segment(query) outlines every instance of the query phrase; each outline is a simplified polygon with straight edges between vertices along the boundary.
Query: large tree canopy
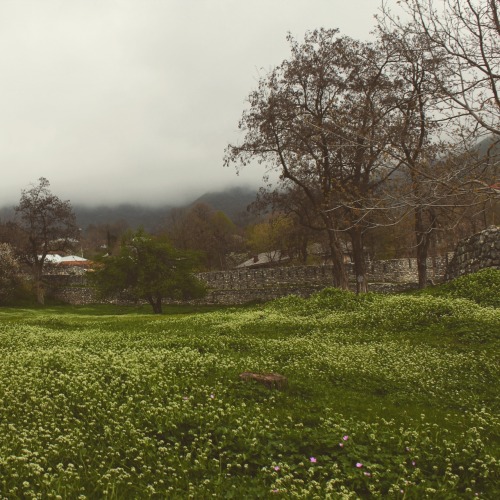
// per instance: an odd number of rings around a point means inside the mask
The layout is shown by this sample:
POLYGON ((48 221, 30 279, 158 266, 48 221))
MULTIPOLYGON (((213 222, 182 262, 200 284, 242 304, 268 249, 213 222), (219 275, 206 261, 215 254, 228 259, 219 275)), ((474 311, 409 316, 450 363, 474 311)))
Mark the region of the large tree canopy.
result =
POLYGON ((430 245, 436 242, 438 231, 453 228, 468 215, 481 213, 492 194, 486 181, 495 169, 494 145, 500 136, 490 142, 492 146, 486 154, 479 152, 476 143, 481 134, 499 134, 500 102, 498 98, 500 33, 498 21, 498 6, 496 0, 442 0, 404 0, 400 3, 410 15, 408 22, 403 22, 384 5, 377 28, 386 51, 393 54, 392 71, 400 76, 401 92, 397 107, 401 117, 399 133, 394 135, 395 144, 392 153, 403 164, 404 182, 392 194, 386 190, 387 205, 403 207, 394 214, 412 214, 414 221, 415 246, 420 287, 427 284, 427 258, 430 245))
POLYGON ((202 283, 194 277, 192 273, 197 261, 195 254, 175 249, 168 241, 151 236, 140 230, 134 233, 129 233, 124 237, 118 254, 101 258, 98 267, 91 275, 94 283, 103 296, 112 296, 123 293, 127 296, 136 300, 145 300, 152 306, 154 314, 162 314, 162 299, 186 300, 200 297, 204 295, 205 289, 202 283))
POLYGON ((246 134, 241 145, 229 145, 226 155, 226 164, 245 165, 255 158, 279 173, 281 184, 278 189, 284 192, 298 190, 301 194, 301 203, 307 212, 306 218, 311 228, 322 230, 328 234, 330 250, 334 268, 334 283, 341 287, 347 287, 347 278, 343 263, 343 252, 339 232, 346 232, 351 240, 355 264, 355 271, 363 284, 365 273, 362 234, 367 227, 368 217, 360 217, 366 201, 396 166, 385 161, 385 156, 391 147, 391 136, 397 128, 395 121, 395 95, 397 83, 386 70, 391 58, 377 46, 338 35, 337 30, 321 30, 306 33, 304 42, 300 44, 290 37, 291 56, 260 81, 258 89, 250 94, 248 110, 244 111, 239 127, 246 134))
MULTIPOLYGON (((414 219, 415 246, 419 265, 419 284, 425 287, 427 254, 438 225, 438 212, 445 211, 447 217, 452 215, 450 208, 473 206, 481 202, 480 197, 468 197, 479 174, 481 161, 473 150, 475 135, 470 133, 467 119, 446 121, 458 117, 456 112, 463 97, 461 113, 475 118, 475 123, 492 132, 498 116, 497 89, 497 56, 495 33, 496 5, 490 2, 478 13, 474 6, 479 2, 467 1, 463 11, 458 11, 456 0, 446 0, 450 17, 442 25, 436 17, 432 25, 438 32, 441 25, 458 38, 459 33, 452 30, 454 22, 465 23, 474 21, 486 38, 477 40, 473 52, 479 62, 466 64, 461 53, 453 54, 453 50, 424 30, 418 22, 433 13, 431 0, 426 0, 424 10, 419 8, 420 2, 408 0, 406 4, 414 14, 412 22, 404 25, 386 18, 380 23, 378 37, 374 43, 365 43, 340 35, 337 30, 322 29, 307 33, 302 44, 289 37, 291 56, 259 81, 259 87, 249 95, 249 106, 243 113, 240 124, 244 137, 241 143, 227 146, 225 162, 240 167, 258 160, 279 175, 279 181, 261 194, 260 201, 269 201, 275 209, 295 214, 304 225, 327 234, 334 271, 334 284, 344 288, 348 285, 343 260, 343 235, 348 235, 358 291, 366 291, 366 273, 364 238, 367 232, 382 225, 395 225, 411 213, 414 219), (474 80, 485 67, 492 71, 482 80, 474 80)), ((468 44, 473 44, 473 33, 469 31, 464 36, 468 44)), ((456 217, 448 223, 456 224, 456 217)))

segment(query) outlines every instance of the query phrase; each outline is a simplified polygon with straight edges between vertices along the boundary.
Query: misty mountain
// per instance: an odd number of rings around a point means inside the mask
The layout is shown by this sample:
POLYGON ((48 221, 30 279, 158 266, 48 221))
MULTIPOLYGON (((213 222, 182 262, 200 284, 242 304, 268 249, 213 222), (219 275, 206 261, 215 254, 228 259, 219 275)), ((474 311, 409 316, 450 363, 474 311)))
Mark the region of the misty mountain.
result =
POLYGON ((500 140, 494 136, 489 136, 481 141, 477 144, 476 148, 480 156, 496 156, 500 154, 500 140))
MULTIPOLYGON (((91 224, 98 225, 125 221, 130 228, 135 229, 142 226, 147 231, 153 232, 163 225, 173 207, 169 205, 157 207, 151 207, 129 204, 123 204, 115 206, 102 206, 94 207, 73 205, 79 227, 85 229, 91 224)), ((256 198, 256 191, 249 188, 241 188, 237 187, 217 192, 206 193, 193 201, 187 201, 185 205, 174 207, 178 210, 183 209, 187 210, 198 203, 204 203, 218 211, 222 211, 232 220, 236 223, 241 222, 246 212, 246 207, 256 198)))
POLYGON ((123 221, 131 228, 135 229, 141 227, 148 231, 152 231, 161 223, 172 208, 171 206, 151 207, 129 204, 123 204, 115 206, 102 206, 94 207, 75 205, 73 207, 77 220, 78 226, 84 229, 91 225, 97 225, 110 224, 123 221))
POLYGON ((234 223, 238 224, 245 221, 248 216, 247 208, 256 198, 257 190, 249 188, 235 187, 224 191, 206 193, 198 198, 189 205, 189 207, 193 206, 198 203, 204 203, 210 206, 215 210, 224 212, 234 223))
MULTIPOLYGON (((134 229, 142 226, 145 230, 150 231, 154 230, 165 217, 172 208, 171 206, 153 207, 148 207, 130 204, 123 204, 115 206, 100 206, 94 207, 79 205, 71 205, 75 213, 78 227, 85 229, 90 225, 110 224, 123 221, 130 227, 134 229)), ((10 220, 14 220, 16 214, 13 206, 0 207, 0 223, 4 223, 10 220)))
MULTIPOLYGON (((154 231, 162 226, 173 208, 172 204, 154 207, 130 204, 90 206, 73 204, 73 208, 77 219, 77 223, 80 228, 85 229, 90 225, 112 224, 123 221, 132 229, 142 227, 147 231, 154 231)), ((186 200, 185 204, 174 207, 178 210, 188 210, 197 203, 205 203, 215 210, 224 212, 235 224, 243 224, 246 219, 246 207, 256 199, 256 189, 235 187, 220 191, 207 193, 193 200, 186 200)), ((15 214, 13 205, 0 208, 0 223, 13 219, 15 214)))

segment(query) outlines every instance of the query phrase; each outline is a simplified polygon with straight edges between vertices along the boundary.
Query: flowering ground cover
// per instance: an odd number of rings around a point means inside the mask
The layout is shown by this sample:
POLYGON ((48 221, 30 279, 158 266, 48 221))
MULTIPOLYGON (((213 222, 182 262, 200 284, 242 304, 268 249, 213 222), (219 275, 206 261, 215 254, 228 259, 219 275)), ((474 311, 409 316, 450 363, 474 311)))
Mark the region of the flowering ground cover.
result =
POLYGON ((56 307, 42 310, 0 309, 0 498, 333 498, 500 498, 498 453, 500 422, 498 400, 500 308, 471 296, 467 286, 450 291, 430 294, 384 296, 371 294, 360 296, 329 289, 308 299, 290 297, 262 305, 159 316, 126 309, 56 307), (288 377, 288 388, 279 392, 238 378, 243 371, 277 372, 288 377))

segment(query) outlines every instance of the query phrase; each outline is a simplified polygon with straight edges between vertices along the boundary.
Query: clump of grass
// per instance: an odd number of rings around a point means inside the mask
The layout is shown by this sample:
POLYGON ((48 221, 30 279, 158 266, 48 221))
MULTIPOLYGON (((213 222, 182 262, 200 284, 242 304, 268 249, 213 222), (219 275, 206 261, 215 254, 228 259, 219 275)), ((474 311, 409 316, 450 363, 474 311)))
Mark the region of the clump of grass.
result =
POLYGON ((488 306, 497 308, 500 307, 500 270, 491 268, 487 268, 474 273, 459 277, 447 283, 434 288, 428 289, 424 293, 441 296, 446 296, 471 300, 483 306, 488 306))

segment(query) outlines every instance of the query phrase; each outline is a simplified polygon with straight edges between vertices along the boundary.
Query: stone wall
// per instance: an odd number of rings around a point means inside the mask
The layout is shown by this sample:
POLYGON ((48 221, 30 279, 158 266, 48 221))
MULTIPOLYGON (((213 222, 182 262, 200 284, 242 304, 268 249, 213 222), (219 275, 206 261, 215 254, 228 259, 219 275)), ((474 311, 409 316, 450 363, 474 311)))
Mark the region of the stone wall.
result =
POLYGON ((500 227, 496 226, 491 226, 485 230, 459 242, 453 257, 449 264, 445 274, 445 280, 450 280, 463 275, 476 272, 484 268, 491 268, 500 269, 500 227))
MULTIPOLYGON (((274 268, 220 271, 200 273, 196 276, 205 283, 209 290, 207 296, 196 303, 215 304, 240 304, 255 301, 265 301, 289 295, 307 296, 333 284, 332 266, 297 266, 274 268)), ((416 259, 408 258, 372 262, 368 262, 368 280, 370 291, 393 292, 416 288, 418 281, 416 259)), ((46 276, 56 298, 74 304, 85 304, 97 301, 96 293, 88 284, 84 276, 69 275, 57 276, 46 276)), ((443 278, 448 258, 428 258, 429 278, 437 282, 443 278)), ((347 269, 353 289, 355 289, 355 279, 351 265, 347 265, 347 269)), ((124 302, 118 298, 115 302, 124 302)))
MULTIPOLYGON (((368 282, 373 284, 384 283, 393 283, 418 284, 417 258, 406 258, 404 259, 397 259, 378 261, 374 261, 368 264, 368 282)), ((427 258, 428 279, 436 283, 443 280, 448 264, 452 257, 451 253, 444 256, 427 258)))
POLYGON ((97 294, 94 288, 89 285, 87 277, 83 274, 65 273, 67 274, 49 274, 44 276, 44 280, 49 295, 55 299, 75 305, 84 305, 98 302, 97 294))
MULTIPOLYGON (((200 273, 196 276, 206 284, 209 290, 206 297, 196 303, 215 304, 240 304, 255 301, 266 301, 292 294, 306 296, 332 285, 332 266, 297 266, 291 267, 220 271, 200 273)), ((492 226, 486 230, 460 242, 454 254, 427 259, 428 278, 436 283, 479 270, 486 267, 500 268, 500 227, 492 226)), ((395 292, 417 287, 418 279, 416 258, 367 262, 369 289, 373 291, 388 292, 395 292)), ((85 275, 73 274, 45 276, 54 295, 58 299, 74 304, 86 304, 98 301, 95 292, 88 284, 85 275)), ((351 265, 346 266, 353 290, 355 288, 355 279, 351 265)), ((123 303, 122 298, 111 302, 123 303)))
MULTIPOLYGON (((200 273, 196 276, 208 286, 209 292, 204 300, 205 303, 222 304, 237 304, 255 301, 264 301, 292 294, 303 296, 307 296, 328 286, 333 286, 332 266, 296 266, 290 267, 222 271, 200 273)), ((416 258, 406 258, 372 262, 368 262, 368 274, 369 290, 381 292, 395 292, 416 288, 418 283, 417 267, 416 258)), ((448 256, 435 258, 429 258, 427 262, 429 273, 429 279, 438 282, 442 280, 448 263, 448 256)), ((355 278, 351 264, 346 267, 352 287, 355 291, 355 278)))
MULTIPOLYGON (((269 287, 280 285, 301 285, 306 284, 311 285, 332 286, 332 266, 302 266, 240 270, 219 271, 200 273, 196 276, 203 281, 211 288, 221 290, 236 290, 269 287)), ((368 282, 372 284, 383 283, 397 283, 401 284, 418 283, 417 267, 416 258, 414 258, 367 262, 368 282)), ((427 262, 429 277, 439 281, 443 278, 449 258, 445 257, 428 258, 427 262)), ((347 265, 347 269, 350 280, 354 281, 352 265, 347 265)))

